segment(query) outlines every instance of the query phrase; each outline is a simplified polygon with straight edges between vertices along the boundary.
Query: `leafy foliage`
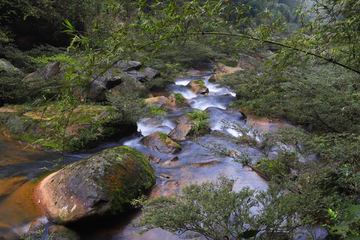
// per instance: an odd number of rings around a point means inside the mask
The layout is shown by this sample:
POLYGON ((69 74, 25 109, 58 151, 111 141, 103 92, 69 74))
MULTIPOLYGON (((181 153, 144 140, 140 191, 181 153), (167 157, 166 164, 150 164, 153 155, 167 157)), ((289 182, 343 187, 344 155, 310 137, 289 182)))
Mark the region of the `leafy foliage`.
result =
MULTIPOLYGON (((143 226, 142 233, 156 227, 159 227, 178 235, 188 234, 187 237, 194 237, 192 233, 202 234, 207 239, 253 239, 256 235, 256 239, 281 239, 286 236, 290 237, 296 234, 305 234, 305 229, 300 229, 304 224, 309 223, 307 219, 299 219, 293 214, 296 209, 294 205, 284 204, 288 201, 292 200, 293 196, 281 193, 276 186, 271 186, 267 192, 251 190, 247 186, 239 191, 233 191, 234 180, 228 178, 220 174, 217 182, 206 182, 199 185, 194 183, 182 188, 182 194, 167 198, 161 197, 146 201, 140 201, 144 208, 144 213, 142 217, 134 226, 143 226), (252 209, 259 209, 255 214, 252 209), (274 210, 274 206, 278 206, 278 209, 274 210)), ((134 202, 138 204, 139 200, 134 202)))

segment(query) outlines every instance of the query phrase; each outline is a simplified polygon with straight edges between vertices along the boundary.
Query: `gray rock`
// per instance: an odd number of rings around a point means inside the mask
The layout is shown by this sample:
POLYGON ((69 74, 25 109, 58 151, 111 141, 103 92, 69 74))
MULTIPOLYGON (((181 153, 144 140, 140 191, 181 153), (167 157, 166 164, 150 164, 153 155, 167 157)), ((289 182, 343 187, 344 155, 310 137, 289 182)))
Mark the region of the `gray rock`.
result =
POLYGON ((90 86, 90 99, 97 102, 105 101, 106 99, 106 93, 108 89, 111 89, 121 84, 122 82, 122 78, 121 74, 108 72, 103 75, 105 76, 98 76, 98 74, 94 74, 94 79, 90 86))
POLYGON ((9 62, 3 59, 0 59, 0 72, 6 72, 11 74, 14 75, 24 76, 24 75, 19 69, 15 67, 9 62))
POLYGON ((158 72, 157 70, 150 68, 145 68, 145 69, 138 71, 130 71, 126 73, 128 76, 132 77, 141 82, 145 82, 157 77, 160 76, 159 70, 158 72))
POLYGON ((34 72, 28 75, 24 78, 24 80, 35 79, 39 79, 48 80, 55 75, 57 75, 60 71, 60 62, 54 62, 50 64, 41 68, 34 72))
POLYGON ((115 64, 114 63, 114 67, 116 67, 120 69, 122 71, 130 71, 139 70, 142 66, 143 64, 141 62, 133 61, 120 61, 115 64))

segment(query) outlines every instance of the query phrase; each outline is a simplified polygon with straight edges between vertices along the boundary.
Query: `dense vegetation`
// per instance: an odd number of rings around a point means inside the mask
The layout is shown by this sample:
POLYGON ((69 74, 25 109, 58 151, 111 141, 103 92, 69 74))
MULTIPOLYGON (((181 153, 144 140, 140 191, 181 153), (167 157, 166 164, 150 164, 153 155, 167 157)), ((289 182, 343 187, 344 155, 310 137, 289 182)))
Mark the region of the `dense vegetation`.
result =
MULTIPOLYGON (((164 73, 160 80, 145 85, 150 88, 170 80, 172 74, 197 62, 233 54, 240 64, 247 63, 251 68, 222 78, 221 84, 231 86, 236 92, 238 100, 233 106, 247 113, 271 117, 279 117, 303 124, 312 124, 314 130, 310 133, 300 129, 284 128, 275 133, 264 133, 231 123, 223 124, 241 133, 240 137, 234 138, 224 136, 240 146, 237 150, 227 149, 210 142, 208 147, 220 154, 229 155, 242 164, 251 168, 269 180, 269 189, 265 192, 256 192, 246 188, 236 193, 231 191, 233 182, 222 175, 217 183, 193 184, 183 189, 182 195, 166 199, 160 198, 144 203, 146 215, 138 224, 147 228, 158 227, 180 234, 189 231, 197 232, 208 238, 219 239, 223 237, 230 239, 290 239, 305 233, 314 238, 309 226, 319 223, 328 226, 337 239, 359 235, 359 212, 356 206, 359 198, 359 119, 359 96, 360 50, 359 45, 360 3, 355 0, 324 0, 301 5, 296 1, 251 1, 241 0, 209 2, 205 1, 140 1, 133 4, 114 1, 81 1, 72 3, 44 0, 40 6, 30 0, 23 4, 6 1, 0 5, 3 9, 11 6, 13 10, 0 18, 3 33, 11 37, 16 35, 7 27, 18 16, 28 19, 47 18, 42 14, 49 10, 55 13, 49 19, 59 34, 63 28, 63 20, 68 19, 65 23, 68 34, 72 37, 68 51, 51 48, 46 54, 45 47, 22 53, 9 44, 1 45, 3 56, 25 72, 30 72, 53 61, 55 57, 68 67, 62 82, 54 79, 55 83, 22 85, 20 77, 3 74, 0 81, 2 101, 8 103, 47 103, 48 99, 62 106, 64 112, 74 110, 80 102, 91 103, 91 101, 75 94, 73 90, 81 87, 88 89, 89 81, 96 72, 101 77, 119 60, 139 60, 164 73), (245 147, 258 152, 257 157, 250 157, 245 147), (255 214, 250 214, 251 206, 262 206, 255 214), (25 94, 30 89, 32 94, 25 94), (77 14, 71 15, 73 9, 77 14), (82 9, 90 11, 76 11, 82 9)), ((136 122, 142 114, 142 96, 140 92, 132 94, 123 93, 117 97, 110 96, 102 104, 115 106, 118 111, 116 115, 124 121, 136 122)), ((65 117, 57 120, 57 124, 67 123, 65 117)), ((206 115, 198 121, 206 126, 206 115)))

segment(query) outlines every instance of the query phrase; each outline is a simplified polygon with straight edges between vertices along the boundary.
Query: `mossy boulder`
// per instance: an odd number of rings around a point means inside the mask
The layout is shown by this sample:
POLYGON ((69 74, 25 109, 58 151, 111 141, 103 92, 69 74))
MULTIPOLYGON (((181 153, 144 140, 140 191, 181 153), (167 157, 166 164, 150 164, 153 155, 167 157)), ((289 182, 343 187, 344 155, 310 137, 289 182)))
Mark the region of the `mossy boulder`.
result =
POLYGON ((24 75, 19 69, 15 67, 9 62, 3 59, 0 59, 0 72, 4 72, 14 75, 24 76, 24 75))
POLYGON ((177 143, 170 139, 168 135, 164 133, 159 132, 148 135, 141 140, 144 145, 151 149, 162 153, 169 154, 175 154, 181 152, 182 150, 181 146, 177 143))
POLYGON ((199 80, 190 81, 187 85, 187 86, 190 90, 196 94, 201 94, 205 95, 205 94, 209 93, 209 89, 205 86, 205 84, 203 80, 197 79, 199 80))
POLYGON ((62 106, 55 103, 47 106, 29 108, 22 105, 13 105, 0 108, 0 132, 7 136, 11 139, 21 143, 35 147, 51 150, 72 152, 87 148, 95 147, 103 141, 112 138, 136 132, 137 126, 132 124, 123 123, 116 113, 116 109, 110 106, 90 105, 79 105, 74 110, 66 112, 62 112, 62 106), (67 123, 66 128, 61 130, 59 123, 67 123))
POLYGON ((35 190, 35 197, 36 201, 49 220, 55 223, 67 224, 91 216, 102 214, 116 214, 124 212, 132 208, 131 201, 136 198, 147 193, 148 190, 155 184, 156 180, 154 171, 150 163, 140 151, 129 147, 122 146, 102 151, 65 167, 42 180, 37 186, 35 190))

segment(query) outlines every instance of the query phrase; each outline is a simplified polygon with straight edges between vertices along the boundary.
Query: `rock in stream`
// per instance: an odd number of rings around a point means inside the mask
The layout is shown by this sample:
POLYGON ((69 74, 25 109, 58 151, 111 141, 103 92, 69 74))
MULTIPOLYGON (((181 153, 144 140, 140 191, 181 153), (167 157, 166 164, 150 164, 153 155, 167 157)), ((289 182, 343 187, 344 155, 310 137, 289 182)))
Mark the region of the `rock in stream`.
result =
POLYGON ((131 208, 131 201, 136 198, 144 194, 155 184, 156 180, 153 168, 143 153, 137 150, 129 147, 115 147, 117 148, 108 149, 90 156, 72 164, 50 175, 40 182, 35 190, 35 195, 36 201, 49 220, 55 223, 66 224, 87 217, 100 214, 111 214, 123 212, 131 208))

